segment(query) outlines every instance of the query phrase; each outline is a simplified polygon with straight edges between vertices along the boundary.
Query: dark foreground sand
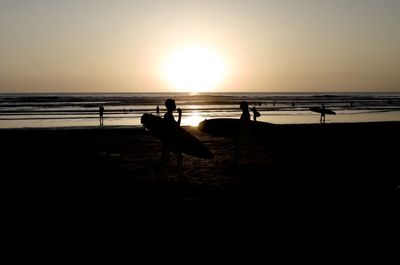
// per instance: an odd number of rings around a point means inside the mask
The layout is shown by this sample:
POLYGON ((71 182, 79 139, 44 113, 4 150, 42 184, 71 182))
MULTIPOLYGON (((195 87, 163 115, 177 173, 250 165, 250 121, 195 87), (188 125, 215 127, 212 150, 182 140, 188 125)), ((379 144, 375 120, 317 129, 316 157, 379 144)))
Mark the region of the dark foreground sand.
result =
POLYGON ((159 165, 161 143, 144 129, 118 128, 64 129, 24 129, 0 130, 2 173, 7 205, 3 216, 10 220, 9 232, 15 240, 34 239, 60 240, 71 243, 106 240, 110 242, 137 242, 143 245, 168 245, 173 239, 189 247, 194 243, 202 246, 199 251, 205 253, 210 246, 223 247, 229 246, 231 256, 248 248, 269 260, 290 261, 302 264, 323 264, 328 261, 338 264, 348 264, 370 261, 386 264, 398 259, 399 221, 399 171, 400 123, 376 123, 308 125, 281 125, 263 139, 254 139, 237 166, 232 163, 233 152, 232 139, 207 136, 193 128, 187 128, 205 143, 216 157, 210 161, 184 156, 184 175, 186 182, 178 182, 173 154, 165 167, 159 165))

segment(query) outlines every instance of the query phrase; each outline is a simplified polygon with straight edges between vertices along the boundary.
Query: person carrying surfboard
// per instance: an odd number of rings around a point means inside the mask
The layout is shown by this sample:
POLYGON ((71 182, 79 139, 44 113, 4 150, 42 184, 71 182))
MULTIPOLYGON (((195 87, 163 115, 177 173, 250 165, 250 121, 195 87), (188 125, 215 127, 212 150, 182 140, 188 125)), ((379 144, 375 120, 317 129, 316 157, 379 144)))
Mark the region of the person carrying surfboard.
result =
MULTIPOLYGON (((167 108, 167 112, 164 115, 164 122, 167 128, 170 128, 168 134, 167 132, 167 137, 173 139, 171 138, 176 137, 176 135, 174 135, 174 131, 175 127, 179 127, 181 123, 182 111, 179 107, 177 110, 175 101, 172 99, 167 99, 165 102, 165 107, 167 108), (173 114, 173 113, 176 109, 178 113, 178 121, 175 121, 173 114)), ((174 152, 174 153, 177 159, 177 165, 179 174, 181 174, 182 166, 182 153, 178 151, 174 152)), ((165 144, 163 146, 162 161, 164 161, 168 158, 170 150, 165 144)))
POLYGON ((164 115, 164 119, 167 124, 170 125, 180 126, 181 122, 182 111, 179 107, 178 110, 176 107, 175 101, 172 99, 167 99, 165 102, 165 107, 167 108, 167 112, 164 115), (175 119, 173 115, 173 111, 175 111, 176 109, 178 113, 178 121, 175 121, 175 119))
POLYGON ((333 110, 326 108, 325 107, 323 103, 321 106, 322 107, 310 107, 309 110, 311 110, 313 112, 319 113, 320 115, 320 124, 325 123, 325 115, 336 115, 336 111, 335 113, 333 110))
POLYGON ((261 115, 257 110, 255 106, 252 107, 253 119, 255 121, 257 121, 257 117, 260 117, 261 115))

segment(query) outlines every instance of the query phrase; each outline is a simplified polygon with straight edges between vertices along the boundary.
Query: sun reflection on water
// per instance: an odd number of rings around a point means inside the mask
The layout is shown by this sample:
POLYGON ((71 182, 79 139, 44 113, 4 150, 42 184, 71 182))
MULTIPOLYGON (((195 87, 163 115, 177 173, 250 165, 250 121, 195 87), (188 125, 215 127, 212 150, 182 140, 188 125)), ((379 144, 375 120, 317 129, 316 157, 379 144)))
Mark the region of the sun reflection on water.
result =
POLYGON ((182 119, 183 125, 191 126, 196 127, 197 127, 200 122, 204 120, 204 118, 198 113, 190 113, 190 114, 182 119))

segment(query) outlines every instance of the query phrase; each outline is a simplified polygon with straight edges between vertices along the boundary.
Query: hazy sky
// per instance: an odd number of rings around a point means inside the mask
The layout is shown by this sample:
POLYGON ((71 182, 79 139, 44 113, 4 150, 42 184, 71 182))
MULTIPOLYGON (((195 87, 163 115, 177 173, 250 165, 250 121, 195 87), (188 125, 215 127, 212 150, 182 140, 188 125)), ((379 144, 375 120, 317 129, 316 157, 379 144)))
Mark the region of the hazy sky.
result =
POLYGON ((163 79, 160 69, 163 62, 170 54, 188 45, 195 45, 207 47, 218 53, 227 66, 227 75, 214 91, 322 91, 400 91, 400 0, 333 0, 253 1, 249 0, 237 1, 173 1, 67 0, 0 0, 0 92, 154 92, 175 90, 163 79))

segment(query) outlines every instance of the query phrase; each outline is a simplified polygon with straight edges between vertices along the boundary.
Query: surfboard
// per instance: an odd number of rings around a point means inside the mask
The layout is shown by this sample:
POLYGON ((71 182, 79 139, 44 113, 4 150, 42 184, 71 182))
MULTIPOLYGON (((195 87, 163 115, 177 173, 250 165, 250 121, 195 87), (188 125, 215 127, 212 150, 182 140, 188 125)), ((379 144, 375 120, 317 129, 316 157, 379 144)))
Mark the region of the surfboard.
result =
POLYGON ((188 155, 200 158, 208 159, 213 158, 213 154, 211 152, 200 140, 180 126, 173 127, 165 125, 164 119, 158 116, 145 113, 141 118, 141 122, 143 126, 159 139, 173 152, 181 152, 188 155))
MULTIPOLYGON (((203 132, 210 135, 220 137, 235 137, 239 134, 240 124, 240 119, 226 118, 219 118, 215 119, 207 119, 199 123, 198 129, 203 132)), ((277 125, 270 123, 255 121, 250 121, 249 127, 252 137, 264 137, 271 133, 273 129, 277 127, 277 125)))
POLYGON ((330 115, 335 115, 337 114, 333 111, 329 109, 326 109, 326 107, 323 111, 321 107, 310 107, 309 110, 313 112, 320 113, 324 113, 330 115))

